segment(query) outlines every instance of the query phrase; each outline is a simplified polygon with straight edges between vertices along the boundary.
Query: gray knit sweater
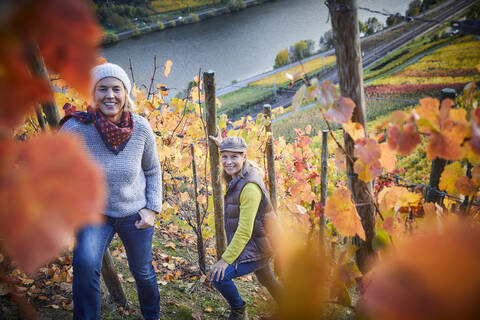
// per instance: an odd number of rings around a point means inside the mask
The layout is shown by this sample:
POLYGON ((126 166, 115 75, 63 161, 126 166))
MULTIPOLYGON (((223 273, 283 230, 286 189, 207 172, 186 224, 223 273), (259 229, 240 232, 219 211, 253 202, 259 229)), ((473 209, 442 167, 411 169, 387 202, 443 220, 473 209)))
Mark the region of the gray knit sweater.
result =
POLYGON ((69 119, 63 126, 61 131, 67 131, 76 133, 83 137, 87 151, 103 166, 108 189, 108 204, 104 212, 107 216, 116 217, 125 217, 136 213, 144 207, 160 213, 162 206, 162 190, 161 169, 156 148, 155 136, 147 120, 133 113, 134 128, 129 140, 123 150, 116 155, 108 149, 93 124, 85 124, 74 118, 69 119))

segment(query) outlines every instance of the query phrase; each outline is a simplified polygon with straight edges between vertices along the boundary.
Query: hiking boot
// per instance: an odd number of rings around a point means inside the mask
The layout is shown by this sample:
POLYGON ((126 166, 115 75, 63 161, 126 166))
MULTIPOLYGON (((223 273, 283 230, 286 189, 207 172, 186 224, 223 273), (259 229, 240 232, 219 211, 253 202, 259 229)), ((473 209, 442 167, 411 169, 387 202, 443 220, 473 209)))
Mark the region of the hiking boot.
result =
POLYGON ((246 308, 246 304, 244 302, 243 306, 237 307, 231 307, 231 312, 229 318, 228 316, 228 320, 248 320, 248 317, 246 308))

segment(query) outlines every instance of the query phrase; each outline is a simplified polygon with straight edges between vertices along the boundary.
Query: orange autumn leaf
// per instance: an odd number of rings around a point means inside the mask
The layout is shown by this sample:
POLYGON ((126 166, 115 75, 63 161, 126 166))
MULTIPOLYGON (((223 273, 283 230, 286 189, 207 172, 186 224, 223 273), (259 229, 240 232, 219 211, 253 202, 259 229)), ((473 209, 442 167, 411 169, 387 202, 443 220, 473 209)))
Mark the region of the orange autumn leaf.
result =
POLYGON ((410 191, 404 187, 396 186, 391 187, 385 187, 378 195, 378 201, 381 213, 385 214, 396 207, 410 207, 418 205, 421 199, 421 195, 410 191))
POLYGON ((452 109, 453 101, 449 99, 443 99, 440 109, 438 100, 431 98, 424 98, 419 101, 422 106, 414 110, 416 121, 420 131, 430 137, 429 142, 426 148, 428 159, 433 160, 436 156, 448 160, 459 160, 462 156, 462 146, 464 139, 470 136, 470 129, 466 120, 466 111, 463 109, 452 109))
POLYGON ((328 121, 332 121, 341 124, 350 121, 353 111, 355 107, 355 103, 349 98, 344 97, 340 97, 326 112, 325 117, 328 121))
POLYGON ((167 78, 169 75, 171 71, 171 66, 172 68, 173 62, 169 59, 165 62, 164 69, 164 76, 167 78))
POLYGON ((477 188, 472 180, 466 176, 462 176, 455 181, 455 187, 458 192, 463 195, 473 195, 477 190, 477 188))
POLYGON ((420 137, 414 125, 408 123, 402 126, 398 124, 391 124, 387 131, 388 135, 387 142, 391 149, 396 152, 403 156, 405 156, 411 153, 421 141, 420 137))
POLYGON ((339 98, 338 93, 336 88, 332 81, 326 80, 319 84, 317 81, 317 86, 309 94, 310 97, 316 99, 318 104, 321 108, 327 108, 333 105, 333 103, 339 98))
POLYGON ((346 172, 346 158, 344 153, 341 148, 337 147, 335 150, 334 154, 335 160, 335 167, 342 172, 346 172))
POLYGON ((1 158, 0 175, 0 233, 5 251, 25 272, 32 272, 39 266, 57 255, 70 241, 79 228, 86 224, 98 223, 102 221, 105 195, 105 187, 100 168, 85 153, 81 143, 76 136, 66 135, 44 135, 35 137, 23 144, 5 140, 0 141, 1 158))
POLYGON ((480 186, 480 164, 477 163, 472 169, 471 171, 472 175, 472 179, 476 186, 480 186))
POLYGON ((342 125, 344 130, 349 134, 353 141, 355 141, 362 138, 365 138, 365 131, 363 126, 361 123, 348 121, 348 122, 342 125))
POLYGON ((402 218, 400 217, 386 217, 382 224, 382 228, 390 235, 392 236, 403 233, 405 230, 405 224, 402 218))
POLYGON ((396 163, 396 159, 395 152, 391 149, 387 143, 382 143, 381 145, 380 143, 381 152, 381 156, 379 160, 381 164, 385 169, 388 172, 394 171, 396 163))
POLYGON ((364 291, 360 303, 360 309, 367 313, 368 318, 387 320, 398 320, 402 319, 417 320, 462 319, 478 319, 478 294, 480 287, 480 233, 478 226, 472 227, 468 221, 447 226, 440 231, 433 230, 408 238, 404 242, 395 243, 395 249, 383 257, 382 261, 364 277, 363 282, 364 291))
POLYGON ((89 97, 91 93, 90 80, 90 71, 96 64, 98 49, 103 33, 88 2, 75 0, 43 0, 35 3, 30 19, 27 23, 30 35, 38 42, 41 54, 44 58, 47 69, 58 74, 69 84, 85 97, 89 97))
POLYGON ((341 187, 334 191, 334 192, 331 196, 327 198, 325 210, 325 215, 331 219, 332 223, 339 232, 344 236, 355 236, 357 233, 360 238, 365 239, 365 233, 362 226, 361 221, 354 204, 352 202, 351 197, 351 193, 348 189, 341 187))
POLYGON ((455 162, 445 166, 445 167, 441 175, 439 185, 439 189, 445 191, 449 194, 455 195, 458 194, 455 183, 461 176, 464 176, 464 170, 459 162, 455 162))
POLYGON ((381 147, 375 139, 366 138, 368 139, 360 139, 356 141, 355 146, 354 154, 356 158, 358 158, 355 162, 354 167, 355 173, 358 174, 360 179, 366 182, 370 181, 381 174, 383 169, 379 160, 381 157, 381 147))

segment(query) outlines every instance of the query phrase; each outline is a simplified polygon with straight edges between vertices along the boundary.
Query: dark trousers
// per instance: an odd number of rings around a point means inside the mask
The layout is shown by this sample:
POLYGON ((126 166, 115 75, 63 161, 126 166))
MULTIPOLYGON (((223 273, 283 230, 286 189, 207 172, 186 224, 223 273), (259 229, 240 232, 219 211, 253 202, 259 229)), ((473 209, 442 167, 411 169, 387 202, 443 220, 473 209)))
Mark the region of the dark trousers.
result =
POLYGON ((212 283, 215 287, 225 298, 231 307, 239 307, 245 303, 240 296, 237 288, 232 280, 233 279, 254 272, 259 282, 268 290, 275 300, 278 300, 281 290, 281 285, 274 275, 269 265, 268 261, 253 261, 255 262, 244 263, 236 265, 229 265, 226 270, 223 280, 217 281, 213 280, 212 283))

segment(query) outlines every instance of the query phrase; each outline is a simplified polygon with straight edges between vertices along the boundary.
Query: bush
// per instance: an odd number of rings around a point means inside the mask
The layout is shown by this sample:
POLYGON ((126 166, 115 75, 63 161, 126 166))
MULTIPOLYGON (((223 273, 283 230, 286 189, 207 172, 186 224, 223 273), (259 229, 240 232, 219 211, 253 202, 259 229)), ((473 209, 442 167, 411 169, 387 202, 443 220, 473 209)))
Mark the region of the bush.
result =
POLYGON ((176 22, 174 21, 170 21, 169 24, 170 27, 176 27, 176 22))
POLYGON ((132 32, 133 37, 137 37, 141 35, 141 32, 138 27, 136 27, 132 30, 133 34, 132 32))
POLYGON ((119 37, 115 34, 111 33, 105 33, 102 41, 104 45, 107 45, 115 43, 119 41, 119 37))
POLYGON ((277 68, 288 64, 289 62, 289 54, 287 49, 282 49, 284 50, 280 50, 280 52, 276 55, 274 68, 277 68))
POLYGON ((107 19, 107 24, 111 25, 114 29, 121 30, 126 30, 131 28, 132 27, 132 23, 127 19, 114 12, 112 12, 112 13, 107 19))
POLYGON ((229 4, 228 2, 229 7, 230 7, 235 10, 238 10, 246 8, 246 4, 244 0, 229 0, 229 4))
POLYGON ((191 21, 191 22, 196 23, 198 23, 200 20, 199 16, 197 14, 193 13, 192 12, 189 16, 189 17, 191 21))
POLYGON ((163 22, 159 20, 158 22, 157 20, 157 25, 159 30, 164 30, 165 28, 165 26, 163 22))
POLYGON ((333 31, 331 29, 327 31, 326 31, 322 37, 320 39, 319 43, 320 47, 324 50, 328 50, 333 48, 335 44, 334 41, 333 35, 333 31))

